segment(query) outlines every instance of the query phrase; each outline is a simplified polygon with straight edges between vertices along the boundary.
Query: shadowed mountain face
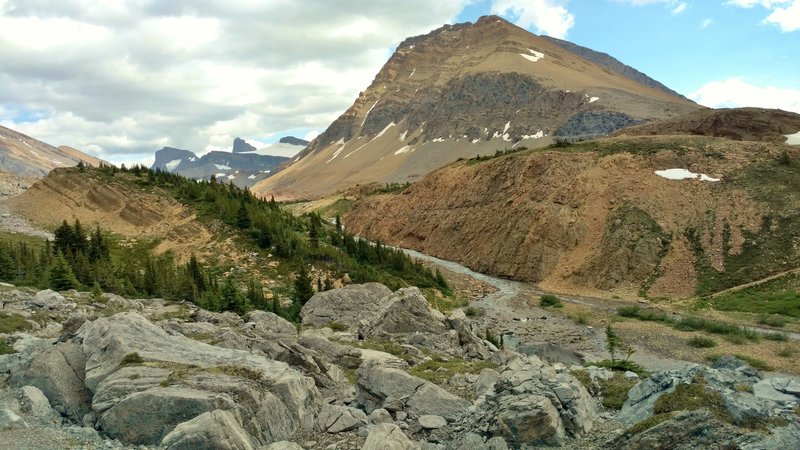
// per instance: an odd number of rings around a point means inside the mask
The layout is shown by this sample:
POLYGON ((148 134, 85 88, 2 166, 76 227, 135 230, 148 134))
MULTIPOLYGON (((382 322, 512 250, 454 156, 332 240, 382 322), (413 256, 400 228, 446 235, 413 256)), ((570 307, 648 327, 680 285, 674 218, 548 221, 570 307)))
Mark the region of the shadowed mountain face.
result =
POLYGON ((76 166, 80 160, 89 165, 98 166, 102 161, 73 148, 64 146, 57 148, 13 130, 0 126, 0 171, 11 173, 25 177, 42 178, 54 168, 76 166))
POLYGON ((239 187, 249 187, 270 175, 278 165, 288 160, 287 157, 260 154, 255 152, 255 148, 238 138, 234 143, 234 152, 212 151, 200 157, 191 151, 167 147, 158 150, 155 155, 155 160, 152 168, 181 174, 189 178, 202 179, 209 179, 213 176, 221 182, 232 182, 239 187), (248 153, 235 151, 246 149, 248 153))
POLYGON ((402 42, 368 88, 359 95, 355 102, 300 154, 300 158, 278 174, 253 187, 256 192, 287 198, 316 197, 357 184, 412 181, 454 160, 522 146, 541 147, 550 144, 555 136, 572 139, 606 135, 623 127, 688 113, 700 107, 607 55, 537 36, 494 16, 480 18, 479 22, 444 26, 425 35, 409 38, 402 42))

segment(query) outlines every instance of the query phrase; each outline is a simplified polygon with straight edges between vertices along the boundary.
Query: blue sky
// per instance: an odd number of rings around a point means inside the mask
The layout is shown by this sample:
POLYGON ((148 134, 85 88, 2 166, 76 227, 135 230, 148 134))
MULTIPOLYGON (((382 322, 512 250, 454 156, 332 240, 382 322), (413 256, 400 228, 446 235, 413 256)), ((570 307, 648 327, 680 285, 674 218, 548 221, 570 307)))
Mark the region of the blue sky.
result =
POLYGON ((99 3, 93 0, 0 0, 0 123, 54 145, 70 145, 114 162, 150 162, 156 149, 168 145, 200 152, 230 149, 233 138, 239 136, 261 147, 288 135, 312 138, 346 110, 369 83, 400 41, 409 36, 423 34, 446 23, 474 21, 482 15, 496 13, 536 34, 549 34, 610 54, 707 107, 748 106, 776 107, 800 112, 800 0, 403 0, 374 0, 265 2, 257 0, 123 0, 99 3))

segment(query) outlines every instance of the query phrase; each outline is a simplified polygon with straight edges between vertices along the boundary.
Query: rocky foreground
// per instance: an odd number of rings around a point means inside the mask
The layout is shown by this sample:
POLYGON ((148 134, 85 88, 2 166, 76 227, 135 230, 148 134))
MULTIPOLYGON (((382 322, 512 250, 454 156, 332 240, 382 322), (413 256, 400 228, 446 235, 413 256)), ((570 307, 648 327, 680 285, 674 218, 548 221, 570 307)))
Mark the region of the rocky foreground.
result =
MULTIPOLYGON (((188 303, 171 304, 162 300, 130 300, 109 294, 93 298, 89 293, 36 291, 10 286, 0 287, 0 354, 0 392, 0 448, 314 449, 490 449, 554 447, 652 449, 709 447, 751 449, 800 447, 800 381, 788 378, 766 378, 736 358, 723 358, 713 367, 689 365, 679 370, 656 373, 634 385, 620 411, 603 407, 604 382, 620 376, 600 367, 571 366, 497 348, 472 330, 470 321, 459 309, 448 316, 430 308, 416 287, 394 291, 373 282, 316 294, 303 309, 303 327, 298 327, 271 313, 256 310, 243 317, 230 313, 212 313, 188 303)), ((627 373, 623 377, 636 380, 636 374, 627 373)))

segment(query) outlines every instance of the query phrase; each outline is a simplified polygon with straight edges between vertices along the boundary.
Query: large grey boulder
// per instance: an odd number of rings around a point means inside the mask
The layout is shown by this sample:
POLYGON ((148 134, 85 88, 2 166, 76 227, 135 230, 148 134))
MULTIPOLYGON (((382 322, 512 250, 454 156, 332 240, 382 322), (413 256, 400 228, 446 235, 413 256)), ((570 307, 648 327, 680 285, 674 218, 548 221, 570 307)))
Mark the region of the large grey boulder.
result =
POLYGON ((383 408, 389 411, 403 411, 414 417, 425 415, 438 415, 450 420, 454 420, 466 411, 469 406, 470 402, 452 394, 431 383, 411 375, 399 369, 382 366, 378 363, 367 361, 357 371, 357 400, 369 413, 378 408, 383 408))
POLYGON ((632 425, 652 416, 656 401, 665 393, 673 392, 678 385, 692 383, 697 377, 701 377, 708 388, 720 392, 726 400, 726 404, 732 405, 739 404, 740 400, 758 407, 752 395, 746 392, 741 392, 740 386, 751 386, 759 381, 754 372, 741 367, 716 369, 694 364, 690 364, 680 369, 657 372, 633 387, 628 394, 628 398, 617 417, 620 422, 628 425, 632 425))
POLYGON ((110 437, 126 443, 142 445, 156 445, 179 424, 189 420, 203 413, 220 409, 231 410, 235 408, 234 401, 227 395, 174 387, 158 387, 130 395, 109 409, 98 421, 98 428, 102 430, 110 437))
POLYGON ((538 395, 530 395, 518 398, 502 407, 490 429, 491 435, 503 437, 505 441, 514 445, 559 445, 564 442, 566 435, 564 427, 558 412, 551 402, 546 397, 538 395))
POLYGON ((304 347, 313 350, 339 365, 346 368, 356 369, 362 364, 362 351, 353 347, 331 341, 319 335, 309 332, 304 334, 299 338, 298 343, 304 347))
POLYGON ((173 364, 206 368, 218 366, 233 365, 258 373, 263 381, 275 382, 287 372, 293 372, 285 363, 269 360, 244 351, 225 349, 210 345, 181 336, 171 335, 139 314, 125 312, 84 324, 76 337, 82 342, 83 350, 87 357, 86 366, 86 385, 94 392, 102 380, 118 369, 125 358, 135 354, 144 361, 168 362, 173 364))
POLYGON ((361 450, 420 450, 419 444, 411 441, 396 424, 385 424, 370 425, 368 435, 364 445, 362 446, 361 450))
POLYGON ((271 312, 256 310, 250 313, 245 317, 248 322, 253 324, 254 330, 265 336, 273 338, 296 338, 298 333, 296 326, 279 316, 271 312))
POLYGON ((350 407, 334 405, 324 405, 321 410, 317 420, 317 429, 322 432, 333 433, 338 433, 348 431, 355 430, 367 424, 367 416, 363 411, 350 407))
POLYGON ((204 413, 186 422, 180 424, 161 441, 161 446, 168 450, 251 450, 255 448, 252 438, 241 426, 238 420, 230 411, 222 410, 216 410, 204 413))
POLYGON ((12 372, 11 384, 18 387, 27 386, 34 386, 41 390, 47 398, 54 409, 74 422, 80 423, 84 415, 91 411, 90 406, 91 393, 84 385, 86 357, 78 345, 71 343, 61 343, 54 346, 49 346, 33 352, 27 364, 12 372))
POLYGON ((40 420, 49 420, 53 418, 55 414, 48 399, 40 389, 34 386, 23 386, 20 390, 22 411, 40 420))
POLYGON ((597 417, 594 401, 584 387, 561 365, 551 366, 535 356, 528 357, 520 354, 511 354, 504 366, 494 371, 484 371, 480 377, 476 391, 478 398, 468 420, 470 429, 480 433, 488 429, 490 436, 501 437, 513 446, 536 445, 561 445, 568 436, 578 436, 588 433, 592 430, 597 417))
POLYGON ((781 377, 775 377, 761 380, 753 385, 753 392, 756 397, 783 403, 791 402, 800 403, 800 383, 797 379, 781 377))
POLYGON ((263 446, 263 450, 304 450, 302 446, 294 442, 286 441, 278 441, 280 442, 275 442, 264 447, 263 446))
POLYGON ((124 443, 157 444, 179 424, 204 413, 216 410, 226 410, 242 419, 242 429, 263 442, 271 442, 285 439, 301 428, 312 430, 322 401, 313 379, 302 375, 284 363, 243 351, 216 347, 175 334, 171 334, 136 313, 121 313, 84 324, 77 335, 87 356, 86 367, 86 383, 95 393, 92 406, 98 418, 98 426, 124 443))
POLYGON ((346 325, 352 330, 356 330, 363 319, 370 323, 380 315, 382 300, 392 294, 390 289, 380 283, 366 283, 359 285, 350 285, 342 288, 317 293, 302 307, 301 314, 303 325, 324 325, 330 322, 336 322, 346 325))
POLYGON ((416 287, 401 288, 389 297, 383 299, 379 316, 374 320, 368 321, 366 326, 361 328, 361 332, 365 337, 384 338, 400 335, 415 333, 421 333, 438 335, 447 333, 448 329, 445 323, 445 318, 441 313, 430 307, 426 299, 416 287))
POLYGON ((42 308, 54 310, 57 309, 61 309, 65 307, 65 298, 59 293, 50 289, 48 289, 37 292, 32 302, 35 305, 42 308))
POLYGON ((447 421, 443 417, 436 415, 423 415, 418 418, 418 422, 420 426, 424 429, 429 429, 429 430, 442 428, 447 425, 447 421))

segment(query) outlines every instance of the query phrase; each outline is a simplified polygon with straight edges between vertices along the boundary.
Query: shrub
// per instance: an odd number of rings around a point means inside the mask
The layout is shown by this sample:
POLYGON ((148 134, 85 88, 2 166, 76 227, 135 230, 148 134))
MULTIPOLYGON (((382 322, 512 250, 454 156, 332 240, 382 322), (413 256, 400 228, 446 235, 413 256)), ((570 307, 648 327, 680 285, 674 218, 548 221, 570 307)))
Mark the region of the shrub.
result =
POLYGON ((130 365, 141 364, 145 362, 137 352, 133 352, 126 355, 122 360, 119 365, 119 367, 122 367, 130 365))
POLYGON ((545 307, 563 307, 563 305, 560 298, 549 294, 545 294, 540 297, 540 306, 545 307))
POLYGON ((763 314, 758 316, 757 323, 764 325, 780 328, 784 327, 788 320, 778 315, 773 314, 767 315, 768 314, 763 314))
POLYGON ((709 338, 698 336, 692 338, 687 342, 689 346, 697 348, 710 348, 716 346, 716 342, 709 338))
POLYGON ((702 408, 708 408, 717 418, 726 422, 731 423, 732 419, 726 408, 724 399, 719 392, 706 388, 706 382, 702 376, 698 374, 690 384, 679 384, 673 392, 663 394, 656 400, 653 410, 654 414, 663 414, 678 411, 685 411, 694 410, 702 408))
POLYGON ((347 331, 349 327, 345 324, 340 323, 338 322, 332 321, 325 324, 325 327, 330 328, 331 330, 340 332, 347 331))
POLYGON ((0 339, 0 355, 4 355, 16 353, 16 350, 4 339, 0 339))
POLYGON ((625 431, 625 434, 630 436, 635 435, 654 427, 659 424, 672 418, 672 413, 663 413, 654 415, 635 424, 625 431))
POLYGON ((628 397, 628 394, 631 388, 637 384, 639 380, 635 379, 625 379, 623 372, 614 373, 614 376, 608 380, 604 380, 600 382, 603 398, 602 404, 607 408, 614 409, 621 409, 628 397))
POLYGON ((777 353, 778 356, 786 358, 788 357, 792 357, 796 354, 795 350, 788 346, 782 346, 777 353))
POLYGON ((464 309, 465 316, 470 317, 477 317, 484 316, 485 314, 485 310, 486 309, 469 306, 464 309))
POLYGON ((639 313, 640 309, 638 306, 626 306, 618 308, 617 312, 619 316, 631 318, 638 318, 639 313))
POLYGON ((789 336, 785 333, 768 333, 764 335, 764 338, 768 340, 779 341, 787 341, 789 336))
POLYGON ((26 320, 23 316, 15 313, 9 314, 0 312, 0 333, 10 334, 16 331, 21 331, 30 330, 33 325, 26 320))

